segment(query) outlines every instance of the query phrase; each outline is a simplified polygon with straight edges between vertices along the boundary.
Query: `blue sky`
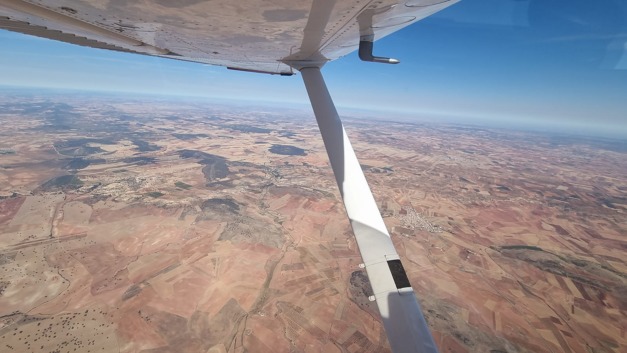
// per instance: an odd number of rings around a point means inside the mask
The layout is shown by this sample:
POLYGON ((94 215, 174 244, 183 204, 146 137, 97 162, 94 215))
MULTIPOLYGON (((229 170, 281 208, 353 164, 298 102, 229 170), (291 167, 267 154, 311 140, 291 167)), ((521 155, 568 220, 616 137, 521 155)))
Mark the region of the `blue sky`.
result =
MULTIPOLYGON (((323 72, 338 107, 372 110, 380 114, 401 115, 406 119, 450 121, 507 125, 530 125, 545 128, 609 132, 627 137, 627 6, 623 0, 465 0, 447 9, 375 43, 375 54, 401 59, 400 65, 386 65, 360 62, 355 53, 326 65, 323 72)), ((25 86, 71 88, 244 99, 279 102, 308 102, 300 76, 284 77, 230 71, 224 68, 85 48, 2 31, 0 37, 3 52, 0 56, 0 84, 25 86)))

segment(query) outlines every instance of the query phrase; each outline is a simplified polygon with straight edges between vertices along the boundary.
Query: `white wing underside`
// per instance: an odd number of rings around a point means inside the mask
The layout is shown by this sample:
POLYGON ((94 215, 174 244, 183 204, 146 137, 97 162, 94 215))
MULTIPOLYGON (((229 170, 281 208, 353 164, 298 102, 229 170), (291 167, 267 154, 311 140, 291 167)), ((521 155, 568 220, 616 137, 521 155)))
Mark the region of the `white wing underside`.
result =
POLYGON ((337 59, 357 49, 361 36, 373 36, 375 41, 457 2, 458 0, 265 0, 21 0, 0 0, 0 28, 90 47, 130 52, 275 74, 290 74, 293 70, 287 63, 315 62, 320 63, 337 59))

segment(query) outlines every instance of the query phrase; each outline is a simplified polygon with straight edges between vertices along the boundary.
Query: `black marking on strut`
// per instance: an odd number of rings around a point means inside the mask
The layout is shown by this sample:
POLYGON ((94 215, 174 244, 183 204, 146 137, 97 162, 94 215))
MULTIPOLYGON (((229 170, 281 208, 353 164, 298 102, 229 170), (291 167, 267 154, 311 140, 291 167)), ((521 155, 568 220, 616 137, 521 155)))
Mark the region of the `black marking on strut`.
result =
POLYGON ((400 260, 389 260, 387 262, 394 280, 397 289, 408 288, 406 287, 411 287, 409 280, 402 264, 400 260))

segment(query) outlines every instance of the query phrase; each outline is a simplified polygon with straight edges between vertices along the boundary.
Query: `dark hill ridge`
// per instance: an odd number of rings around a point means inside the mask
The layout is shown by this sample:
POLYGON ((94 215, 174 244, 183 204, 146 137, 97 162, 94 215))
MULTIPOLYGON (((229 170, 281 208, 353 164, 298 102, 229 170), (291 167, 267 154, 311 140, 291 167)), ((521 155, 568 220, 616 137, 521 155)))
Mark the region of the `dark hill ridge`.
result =
MULTIPOLYGON (((595 298, 613 294, 622 303, 627 303, 627 274, 620 271, 609 266, 597 264, 583 259, 553 253, 536 246, 526 245, 508 245, 499 247, 491 246, 490 248, 509 258, 526 262, 541 270, 560 276, 567 277, 574 281, 577 284, 586 286, 585 292, 595 298)), ((620 310, 627 308, 627 304, 624 304, 620 310)))
POLYGON ((206 182, 212 182, 218 179, 225 179, 229 174, 229 167, 226 158, 209 153, 193 150, 181 150, 177 152, 182 159, 192 158, 199 159, 198 164, 204 165, 202 172, 205 176, 206 182))
POLYGON ((208 134, 200 133, 196 134, 186 133, 174 133, 171 135, 178 139, 183 140, 188 140, 200 138, 208 138, 209 136, 208 134))
POLYGON ((236 124, 234 125, 228 125, 224 127, 234 130, 246 133, 269 133, 273 131, 271 129, 261 128, 253 126, 241 124, 236 124))
POLYGON ((140 152, 148 152, 157 151, 161 149, 161 147, 157 145, 149 143, 150 142, 135 139, 131 141, 135 144, 140 152))
POLYGON ((268 223, 267 220, 259 217, 253 213, 247 213, 248 207, 239 203, 230 197, 226 197, 206 199, 200 206, 202 211, 196 218, 196 222, 200 222, 206 220, 217 220, 227 223, 218 238, 218 241, 229 241, 233 243, 241 243, 262 244, 270 247, 281 248, 286 239, 282 229, 275 224, 268 223))
POLYGON ((140 156, 136 157, 132 157, 124 158, 123 161, 125 163, 140 165, 154 164, 158 160, 154 157, 140 156))
POLYGON ((269 150, 272 153, 282 155, 288 155, 292 156, 294 155, 299 156, 303 156, 307 155, 307 154, 304 149, 289 145, 272 145, 269 150))
POLYGON ((80 147, 72 147, 68 148, 58 149, 56 150, 62 155, 76 157, 84 156, 88 156, 94 154, 102 153, 107 152, 99 147, 83 146, 80 147))
POLYGON ((112 145, 116 144, 116 141, 109 139, 87 138, 78 138, 76 139, 71 139, 63 141, 55 142, 54 145, 57 148, 66 148, 79 147, 84 146, 90 143, 94 143, 108 145, 112 145))
POLYGON ((201 208, 204 211, 210 211, 214 212, 219 210, 220 211, 226 211, 237 214, 240 209, 240 205, 232 199, 228 198, 214 198, 206 200, 202 203, 201 208))
POLYGON ((106 159, 86 159, 82 158, 78 157, 80 158, 74 158, 70 160, 69 161, 63 168, 67 170, 74 170, 83 169, 93 164, 102 164, 106 163, 106 159))
POLYGON ((83 183, 78 176, 74 175, 65 175, 56 177, 49 180, 40 186, 40 191, 53 191, 59 189, 67 190, 72 189, 77 189, 81 187, 83 183))
POLYGON ((82 138, 72 139, 63 141, 55 142, 54 145, 55 149, 62 155, 71 156, 75 157, 86 156, 94 154, 107 152, 99 147, 93 147, 88 145, 91 143, 95 143, 99 144, 112 145, 116 143, 115 141, 108 139, 82 138))
POLYGON ((205 159, 198 162, 205 165, 202 169, 203 175, 204 173, 205 178, 209 183, 217 179, 222 179, 227 177, 229 173, 228 166, 224 160, 209 160, 205 159))
POLYGON ((182 150, 178 152, 180 157, 185 159, 192 158, 200 159, 197 163, 204 165, 202 171, 208 183, 219 179, 226 178, 229 174, 229 170, 226 159, 223 157, 195 150, 182 150))
POLYGON ((191 150, 185 149, 186 150, 182 150, 178 151, 180 158, 186 159, 190 158, 203 159, 220 159, 225 160, 225 158, 220 156, 215 155, 200 151, 195 150, 191 150))
POLYGON ((89 160, 88 160, 81 158, 74 158, 68 162, 64 167, 64 169, 72 170, 83 169, 89 166, 90 164, 89 160))

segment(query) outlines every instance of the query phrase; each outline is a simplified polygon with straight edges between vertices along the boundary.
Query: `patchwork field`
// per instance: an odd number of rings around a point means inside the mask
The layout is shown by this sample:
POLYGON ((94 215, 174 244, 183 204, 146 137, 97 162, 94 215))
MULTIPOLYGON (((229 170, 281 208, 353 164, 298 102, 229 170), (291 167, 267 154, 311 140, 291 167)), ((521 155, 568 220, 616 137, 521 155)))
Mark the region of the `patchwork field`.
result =
MULTIPOLYGON (((385 352, 390 350, 375 305, 368 300, 370 289, 318 132, 310 112, 292 109, 110 97, 13 94, 0 99, 0 352, 385 352)), ((627 145, 619 141, 446 125, 380 121, 348 116, 346 126, 441 352, 624 352, 627 348, 627 145)))

